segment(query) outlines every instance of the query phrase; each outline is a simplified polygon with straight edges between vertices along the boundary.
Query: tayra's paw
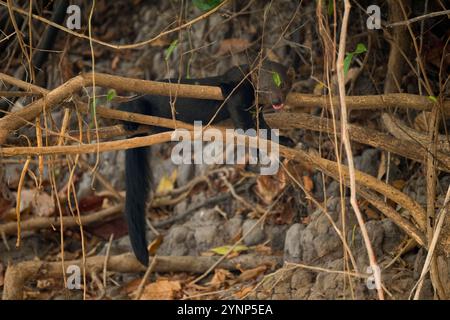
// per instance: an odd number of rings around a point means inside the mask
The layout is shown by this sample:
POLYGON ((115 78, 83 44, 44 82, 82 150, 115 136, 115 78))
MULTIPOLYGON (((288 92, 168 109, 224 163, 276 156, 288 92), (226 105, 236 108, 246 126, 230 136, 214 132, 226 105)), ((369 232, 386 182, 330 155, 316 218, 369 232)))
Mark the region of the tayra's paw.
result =
POLYGON ((295 142, 291 139, 289 137, 283 136, 279 136, 279 144, 280 144, 287 147, 292 148, 295 146, 295 142))

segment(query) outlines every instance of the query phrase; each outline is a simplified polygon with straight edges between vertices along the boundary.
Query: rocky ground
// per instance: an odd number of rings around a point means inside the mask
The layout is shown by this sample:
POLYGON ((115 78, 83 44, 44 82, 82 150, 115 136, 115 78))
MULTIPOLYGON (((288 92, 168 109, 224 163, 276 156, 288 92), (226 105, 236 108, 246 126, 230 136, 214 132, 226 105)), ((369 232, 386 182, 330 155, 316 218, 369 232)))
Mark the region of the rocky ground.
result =
MULTIPOLYGON (((265 268, 248 279, 239 278, 239 272, 217 271, 199 283, 212 292, 203 298, 304 299, 376 299, 376 290, 370 289, 371 279, 348 273, 356 267, 361 274, 370 271, 367 253, 356 218, 349 201, 349 192, 336 181, 308 168, 300 168, 298 175, 312 195, 323 207, 319 208, 298 186, 281 173, 273 178, 262 179, 244 168, 228 167, 226 178, 235 188, 244 185, 238 192, 248 206, 243 204, 220 179, 219 174, 210 174, 218 166, 198 165, 175 166, 170 159, 170 144, 152 147, 151 164, 154 186, 169 190, 184 186, 197 177, 205 176, 208 182, 197 185, 176 205, 150 209, 149 216, 156 229, 147 231, 149 241, 163 239, 156 252, 158 256, 198 256, 211 255, 211 249, 234 244, 242 235, 245 250, 239 254, 281 256, 285 264, 265 268), (341 228, 345 224, 344 236, 351 253, 350 257, 334 227, 341 228), (260 224, 259 219, 277 197, 278 201, 260 224), (228 198, 206 203, 219 194, 229 194, 228 198), (158 227, 159 222, 174 218, 174 222, 158 227)), ((290 41, 300 43, 304 47, 277 43, 282 28, 296 10, 298 2, 279 0, 268 6, 265 1, 254 1, 246 8, 236 5, 202 20, 180 35, 173 34, 137 50, 114 51, 96 45, 96 71, 138 78, 156 79, 188 72, 192 77, 218 74, 235 64, 247 62, 246 52, 229 53, 230 49, 239 52, 239 46, 260 50, 259 36, 264 28, 264 47, 272 47, 269 54, 286 64, 295 66, 297 75, 293 90, 307 93, 318 92, 317 80, 323 77, 323 55, 316 29, 314 1, 305 1, 288 30, 290 41), (178 35, 180 40, 169 60, 164 60, 165 50, 178 35), (268 10, 268 20, 262 21, 264 10, 268 10)), ((427 251, 415 245, 402 252, 408 238, 394 223, 364 201, 359 199, 372 245, 380 267, 387 298, 408 299, 421 273, 427 251)), ((134 1, 134 7, 122 1, 113 2, 99 1, 94 18, 94 35, 109 42, 134 43, 147 39, 167 26, 179 12, 179 7, 170 1, 134 1)), ((424 166, 393 154, 387 166, 387 153, 354 142, 354 162, 357 169, 376 177, 388 170, 390 183, 425 207, 428 202, 424 166)), ((60 257, 59 234, 55 228, 25 233, 20 249, 14 249, 16 236, 6 236, 0 244, 0 291, 8 263, 32 260, 58 261, 60 257)), ((52 88, 81 71, 91 71, 91 64, 88 41, 60 34, 55 48, 65 53, 51 55, 44 69, 48 88, 52 88)), ((86 227, 87 251, 91 255, 115 255, 132 251, 123 220, 118 219, 103 225, 86 227), (116 235, 109 246, 108 239, 112 231, 116 235)), ((124 152, 101 153, 98 171, 119 193, 124 191, 124 152)), ((320 150, 323 157, 334 158, 332 139, 303 129, 296 129, 283 132, 293 138, 301 150, 320 150)), ((81 298, 80 293, 64 292, 58 279, 34 279, 27 284, 25 291, 28 298, 81 298)), ((352 95, 378 94, 387 65, 378 66, 370 59, 370 68, 365 69, 354 84, 352 95)), ((124 274, 111 274, 103 299, 128 298, 131 291, 142 278, 142 273, 124 274)), ((98 196, 106 190, 97 181, 93 191, 91 170, 77 170, 77 195, 80 200, 98 196)), ((203 291, 186 285, 194 276, 189 274, 153 274, 151 280, 157 283, 162 279, 181 283, 181 290, 172 289, 176 298, 203 291)), ((68 260, 81 258, 80 237, 76 227, 65 232, 65 255, 68 260)), ((5 178, 11 190, 16 191, 23 163, 5 164, 5 178)), ((369 127, 379 127, 379 112, 352 114, 352 122, 369 127)), ((450 182, 450 174, 442 172, 438 176, 436 203, 441 207, 450 182)), ((420 294, 422 299, 432 299, 436 295, 428 277, 420 294)), ((388 47, 385 43, 370 53, 380 61, 387 60, 388 47)), ((362 27, 355 24, 350 27, 352 45, 356 42, 362 27)), ((67 169, 58 175, 60 189, 68 181, 67 169)), ((90 298, 96 298, 97 286, 91 278, 89 284, 90 298)), ((200 14, 199 10, 188 6, 189 18, 200 14)), ((448 257, 438 262, 443 268, 450 269, 448 257)), ((95 162, 96 154, 85 158, 92 166, 95 162)), ((62 117, 61 110, 53 114, 56 122, 62 117)), ((25 188, 31 190, 34 183, 31 179, 25 188)), ((29 216, 37 215, 30 204, 29 216)), ((102 125, 113 125, 112 121, 102 120, 102 125)), ((0 214, 0 220, 7 221, 9 216, 0 214)), ((408 90, 418 93, 411 83, 408 90)), ((443 230, 450 230, 448 221, 443 230)), ((45 189, 50 196, 50 188, 46 185, 45 189)), ((105 199, 103 206, 112 204, 105 199)), ((319 108, 310 112, 320 114, 319 108)), ((444 282, 449 283, 450 272, 444 282)), ((37 170, 33 163, 30 170, 37 170)), ((99 89, 98 94, 106 93, 99 89)))

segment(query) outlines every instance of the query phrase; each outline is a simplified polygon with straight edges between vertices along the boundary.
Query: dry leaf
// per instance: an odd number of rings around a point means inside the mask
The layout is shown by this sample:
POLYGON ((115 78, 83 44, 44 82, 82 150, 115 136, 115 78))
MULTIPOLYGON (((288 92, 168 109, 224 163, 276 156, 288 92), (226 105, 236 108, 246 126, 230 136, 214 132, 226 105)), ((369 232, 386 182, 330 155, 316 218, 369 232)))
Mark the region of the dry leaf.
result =
POLYGON ((55 210, 55 204, 52 197, 48 194, 44 192, 37 192, 33 200, 32 204, 33 210, 38 216, 43 217, 48 217, 52 216, 55 210))
MULTIPOLYGON (((221 255, 225 255, 229 251, 232 246, 227 245, 225 246, 217 247, 209 250, 217 254, 221 255)), ((232 252, 238 253, 239 252, 249 250, 249 249, 247 246, 243 245, 238 245, 233 248, 232 252)))
POLYGON ((53 215, 55 209, 55 205, 52 197, 46 193, 42 191, 38 191, 34 189, 33 190, 29 189, 23 189, 21 192, 20 207, 20 211, 22 212, 29 208, 37 215, 41 217, 48 217, 53 215))
POLYGON ((220 45, 216 55, 219 56, 231 54, 235 54, 241 52, 245 50, 250 46, 250 42, 248 40, 235 38, 231 38, 229 39, 225 39, 220 42, 220 45))
POLYGON ((156 193, 166 193, 171 191, 174 189, 174 185, 177 177, 177 169, 175 169, 171 174, 170 176, 166 175, 163 176, 160 181, 156 190, 156 193))
POLYGON ((102 208, 103 203, 106 196, 90 195, 88 195, 80 199, 78 206, 79 204, 80 213, 84 213, 92 211, 96 211, 102 208))
POLYGON ((272 248, 269 246, 261 244, 260 244, 255 247, 255 252, 262 255, 271 255, 272 253, 272 248))
POLYGON ((238 281, 247 281, 256 278, 267 270, 267 266, 263 265, 252 269, 246 270, 241 273, 238 278, 238 281))
POLYGON ((287 183, 286 175, 284 170, 278 170, 277 175, 262 175, 257 178, 256 192, 261 199, 265 204, 270 204, 276 196, 280 194, 284 189, 286 187, 287 183))
POLYGON ((149 254, 152 256, 154 256, 155 255, 158 248, 159 248, 163 241, 163 237, 162 235, 158 235, 150 244, 148 247, 149 254))
POLYGON ((238 299, 242 299, 246 297, 249 293, 253 291, 255 286, 247 286, 238 291, 234 293, 234 296, 238 299))
POLYGON ((136 278, 124 284, 121 288, 121 293, 130 294, 130 293, 134 293, 137 289, 142 281, 142 279, 140 278, 136 278))
POLYGON ((308 176, 303 176, 302 178, 305 189, 309 192, 312 192, 314 188, 314 183, 312 179, 308 176))
POLYGON ((176 295, 181 291, 181 285, 179 281, 160 280, 149 284, 145 287, 140 300, 171 300, 175 299, 176 295))
POLYGON ((405 186, 406 185, 406 181, 401 179, 397 179, 399 180, 395 180, 391 182, 391 185, 398 190, 402 190, 405 186))
POLYGON ((371 208, 369 207, 364 211, 367 216, 370 220, 378 220, 380 219, 380 215, 374 210, 371 208))
POLYGON ((213 277, 209 283, 208 281, 208 284, 215 287, 219 287, 225 282, 227 278, 232 279, 233 277, 232 273, 230 271, 223 269, 217 268, 219 269, 215 269, 215 272, 213 277))

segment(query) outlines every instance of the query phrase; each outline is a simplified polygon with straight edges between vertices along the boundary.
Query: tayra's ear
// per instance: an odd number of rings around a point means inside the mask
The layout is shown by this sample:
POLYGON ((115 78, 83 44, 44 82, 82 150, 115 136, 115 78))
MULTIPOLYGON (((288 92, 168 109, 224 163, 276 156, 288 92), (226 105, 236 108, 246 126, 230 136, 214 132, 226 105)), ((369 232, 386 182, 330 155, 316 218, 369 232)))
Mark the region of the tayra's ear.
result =
POLYGON ((291 66, 290 66, 287 71, 287 75, 291 83, 295 80, 295 71, 293 67, 291 66))

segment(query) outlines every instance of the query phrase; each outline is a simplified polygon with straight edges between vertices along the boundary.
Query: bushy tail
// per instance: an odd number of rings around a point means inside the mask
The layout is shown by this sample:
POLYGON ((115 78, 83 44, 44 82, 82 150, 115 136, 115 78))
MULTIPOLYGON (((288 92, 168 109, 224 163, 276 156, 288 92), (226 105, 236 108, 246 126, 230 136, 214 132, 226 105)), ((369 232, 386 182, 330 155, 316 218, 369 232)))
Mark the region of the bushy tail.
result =
POLYGON ((148 266, 148 256, 146 236, 146 217, 145 213, 146 205, 150 184, 149 165, 148 161, 149 147, 140 147, 126 150, 125 157, 126 194, 125 211, 125 215, 127 222, 131 244, 136 257, 144 265, 148 266))

